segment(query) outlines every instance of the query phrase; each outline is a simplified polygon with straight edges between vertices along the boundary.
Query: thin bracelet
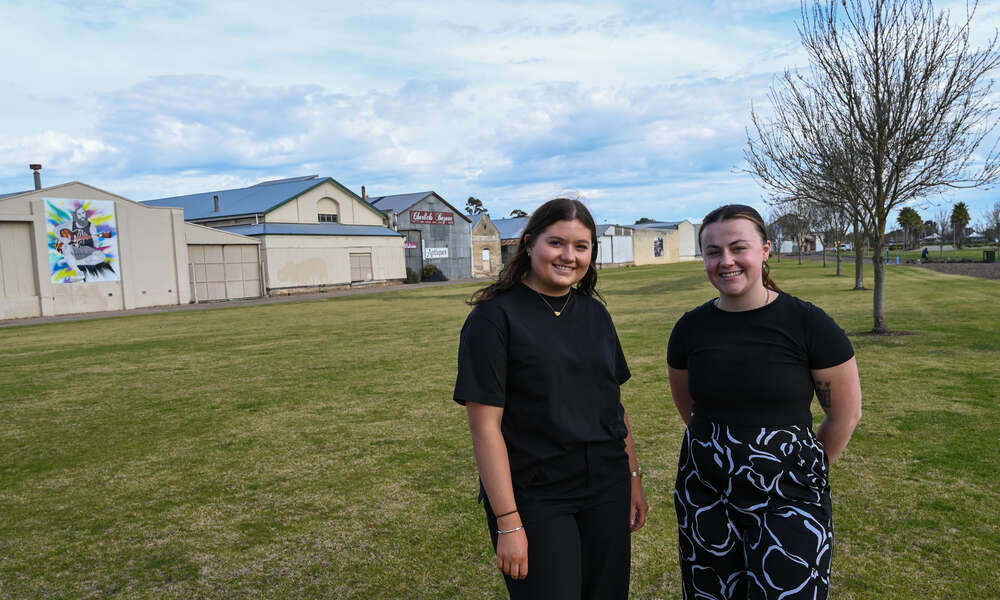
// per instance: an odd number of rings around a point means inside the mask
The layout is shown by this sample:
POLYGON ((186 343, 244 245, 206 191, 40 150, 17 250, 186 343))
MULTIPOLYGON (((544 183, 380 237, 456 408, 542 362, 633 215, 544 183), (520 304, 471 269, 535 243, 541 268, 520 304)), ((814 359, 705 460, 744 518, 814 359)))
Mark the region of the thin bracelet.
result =
POLYGON ((522 530, 523 529, 523 525, 522 525, 515 528, 507 530, 498 530, 498 535, 508 534, 511 533, 522 530))
POLYGON ((511 515, 518 512, 518 508, 513 510, 499 515, 494 516, 498 519, 507 516, 511 515))

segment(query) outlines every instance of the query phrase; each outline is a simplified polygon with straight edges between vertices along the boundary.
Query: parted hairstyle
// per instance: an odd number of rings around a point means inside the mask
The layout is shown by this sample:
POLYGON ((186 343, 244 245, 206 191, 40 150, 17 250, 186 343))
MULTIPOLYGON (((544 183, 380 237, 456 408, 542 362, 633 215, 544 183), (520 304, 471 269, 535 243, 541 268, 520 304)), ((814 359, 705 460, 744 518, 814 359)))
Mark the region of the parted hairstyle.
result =
POLYGON ((527 249, 534 244, 534 240, 551 225, 556 222, 578 220, 591 231, 591 261, 586 273, 576 286, 576 291, 584 295, 598 298, 603 301, 603 297, 596 291, 597 275, 596 263, 597 257, 597 230, 592 216, 584 204, 577 199, 557 198, 543 204, 532 213, 520 237, 517 250, 513 257, 502 269, 497 281, 475 292, 466 303, 473 305, 489 300, 501 293, 514 287, 531 271, 531 259, 527 249))
MULTIPOLYGON (((732 204, 722 206, 709 212, 702 221, 701 232, 709 224, 740 218, 747 220, 754 224, 761 236, 763 243, 767 243, 769 239, 764 220, 756 210, 750 206, 739 204, 732 204)), ((765 260, 762 266, 762 282, 765 288, 780 293, 780 289, 770 276, 769 264, 765 260)))

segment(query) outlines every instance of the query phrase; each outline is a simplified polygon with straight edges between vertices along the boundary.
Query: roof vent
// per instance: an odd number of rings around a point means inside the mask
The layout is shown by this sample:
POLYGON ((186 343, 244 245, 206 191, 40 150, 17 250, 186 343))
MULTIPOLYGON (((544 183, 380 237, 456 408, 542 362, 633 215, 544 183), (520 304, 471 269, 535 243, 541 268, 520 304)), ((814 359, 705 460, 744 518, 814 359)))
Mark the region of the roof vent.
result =
POLYGON ((33 170, 34 182, 34 189, 38 190, 42 189, 40 174, 39 172, 42 168, 42 164, 30 164, 29 168, 33 170))

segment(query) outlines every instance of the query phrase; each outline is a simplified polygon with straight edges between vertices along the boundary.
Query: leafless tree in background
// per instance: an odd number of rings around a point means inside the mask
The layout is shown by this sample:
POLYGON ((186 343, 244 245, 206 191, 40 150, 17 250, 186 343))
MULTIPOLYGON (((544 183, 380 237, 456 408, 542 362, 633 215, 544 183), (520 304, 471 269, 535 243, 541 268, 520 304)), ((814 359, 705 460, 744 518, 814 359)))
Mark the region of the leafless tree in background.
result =
POLYGON ((998 242, 998 249, 1000 249, 1000 201, 995 201, 991 208, 983 211, 982 218, 986 226, 984 233, 989 239, 986 241, 998 242))
POLYGON ((841 258, 842 246, 846 238, 847 232, 852 225, 850 216, 842 207, 830 204, 816 204, 814 224, 816 231, 821 233, 823 241, 824 249, 828 246, 832 245, 836 247, 836 276, 841 276, 841 258))
POLYGON ((939 241, 939 256, 943 256, 943 250, 944 240, 949 226, 951 222, 950 211, 943 207, 940 207, 936 213, 934 219, 938 227, 939 241))
POLYGON ((979 187, 1000 180, 1000 158, 995 144, 986 143, 996 126, 996 103, 991 100, 991 74, 1000 64, 996 32, 983 49, 970 46, 970 25, 977 3, 968 4, 965 16, 953 25, 948 12, 936 12, 930 0, 814 0, 802 3, 802 21, 798 30, 811 64, 805 72, 786 71, 768 92, 774 114, 764 115, 754 109, 745 152, 749 172, 761 183, 774 203, 793 198, 842 207, 864 228, 874 253, 873 333, 888 333, 885 305, 885 233, 890 213, 901 204, 952 188, 979 187))

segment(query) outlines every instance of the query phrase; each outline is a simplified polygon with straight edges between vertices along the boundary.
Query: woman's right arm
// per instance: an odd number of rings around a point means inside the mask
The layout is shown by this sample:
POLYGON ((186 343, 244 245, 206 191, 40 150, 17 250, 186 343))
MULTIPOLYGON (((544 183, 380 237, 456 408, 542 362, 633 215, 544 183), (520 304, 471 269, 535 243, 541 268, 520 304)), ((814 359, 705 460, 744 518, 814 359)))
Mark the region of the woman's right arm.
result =
POLYGON ((685 425, 690 425, 693 407, 693 402, 689 394, 688 381, 688 370, 668 367, 668 369, 671 393, 678 411, 685 425))
MULTIPOLYGON (((494 514, 501 515, 517 509, 514 496, 507 449, 501 430, 503 408, 468 401, 466 407, 479 474, 494 514)), ((498 535, 496 552, 498 568, 514 579, 524 579, 528 573, 528 543, 525 531, 521 529, 512 533, 498 535)), ((520 514, 516 512, 498 518, 498 528, 503 531, 522 527, 520 514)))

